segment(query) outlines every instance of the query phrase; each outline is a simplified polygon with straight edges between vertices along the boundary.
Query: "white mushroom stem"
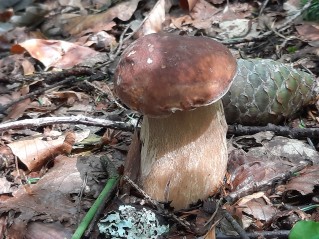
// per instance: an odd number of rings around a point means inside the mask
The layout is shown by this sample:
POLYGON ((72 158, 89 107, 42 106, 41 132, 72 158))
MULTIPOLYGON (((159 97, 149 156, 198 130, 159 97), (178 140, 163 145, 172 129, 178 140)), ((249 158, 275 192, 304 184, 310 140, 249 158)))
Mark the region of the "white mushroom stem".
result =
POLYGON ((191 111, 180 111, 173 114, 167 118, 154 118, 144 117, 142 125, 140 138, 142 143, 141 160, 140 183, 145 192, 155 199, 162 202, 172 201, 172 205, 176 210, 188 207, 190 203, 195 203, 200 199, 204 199, 216 192, 221 185, 224 177, 228 160, 226 138, 227 126, 221 101, 220 100, 208 106, 201 107, 191 111))

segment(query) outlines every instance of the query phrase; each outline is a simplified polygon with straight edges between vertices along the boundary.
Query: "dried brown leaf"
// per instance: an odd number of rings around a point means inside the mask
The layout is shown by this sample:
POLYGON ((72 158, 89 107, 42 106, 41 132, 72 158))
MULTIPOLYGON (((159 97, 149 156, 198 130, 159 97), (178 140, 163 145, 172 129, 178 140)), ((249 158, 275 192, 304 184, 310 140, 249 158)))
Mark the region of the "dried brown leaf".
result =
POLYGON ((59 92, 54 92, 47 94, 47 97, 50 99, 58 99, 61 101, 66 101, 66 104, 69 106, 75 105, 73 104, 78 101, 82 101, 84 99, 88 99, 89 97, 85 94, 81 92, 69 91, 57 91, 59 92))
POLYGON ((23 68, 24 75, 32 75, 35 71, 34 65, 28 60, 26 59, 24 60, 23 60, 21 64, 23 68))
POLYGON ((144 23, 139 33, 140 36, 143 36, 148 34, 160 32, 162 29, 162 25, 165 20, 165 8, 166 0, 158 0, 156 4, 154 6, 152 10, 151 10, 147 19, 144 23))
POLYGON ((248 202, 244 205, 245 207, 242 211, 250 215, 251 215, 256 219, 264 221, 268 221, 269 220, 274 216, 277 211, 276 207, 275 206, 266 204, 266 203, 263 198, 258 198, 260 199, 253 199, 248 202))
POLYGON ((87 47, 80 46, 76 44, 64 41, 54 40, 31 39, 26 41, 19 44, 21 46, 26 49, 33 58, 35 58, 43 63, 47 69, 53 67, 63 69, 70 68, 80 63, 86 59, 95 56, 99 53, 87 47))
MULTIPOLYGON (((11 107, 9 112, 5 118, 4 117, 4 121, 11 119, 11 120, 16 119, 23 115, 24 111, 30 107, 31 100, 32 99, 28 98, 27 99, 20 101, 11 107)), ((11 94, 13 100, 19 99, 20 97, 25 95, 29 93, 29 86, 24 86, 18 91, 11 94)))
POLYGON ((8 144, 12 151, 14 155, 16 155, 25 166, 31 171, 40 169, 44 165, 50 160, 57 156, 61 154, 70 153, 72 149, 75 139, 74 133, 68 132, 65 137, 61 137, 55 140, 47 141, 39 138, 28 140, 24 140, 15 142, 8 144))
POLYGON ((25 239, 60 239, 71 238, 72 236, 72 230, 69 228, 64 227, 61 223, 48 223, 36 222, 32 222, 28 224, 26 232, 25 239), (54 235, 54 238, 52 238, 52 235, 54 235))
POLYGON ((4 121, 10 120, 14 120, 17 119, 24 114, 24 113, 30 106, 31 101, 29 98, 19 102, 12 107, 10 111, 4 119, 4 121))
POLYGON ((220 10, 215 7, 204 0, 198 0, 196 4, 192 10, 190 11, 189 15, 185 15, 175 18, 172 17, 172 22, 174 26, 180 29, 184 26, 188 25, 194 27, 198 29, 206 29, 211 28, 212 22, 216 13, 218 13, 220 10))
POLYGON ((288 182, 285 188, 286 191, 295 190, 299 192, 303 195, 306 195, 312 193, 316 185, 319 185, 319 165, 316 165, 306 168, 299 173, 297 177, 295 177, 288 182))
POLYGON ((14 193, 14 197, 8 199, 0 204, 0 213, 12 210, 16 212, 21 212, 20 217, 26 222, 34 217, 35 219, 40 221, 44 220, 67 222, 71 224, 76 223, 77 213, 76 207, 74 201, 70 200, 70 195, 78 193, 81 189, 81 186, 83 182, 77 167, 79 162, 77 158, 71 158, 64 156, 60 156, 55 159, 55 165, 48 173, 44 175, 38 183, 30 186, 30 192, 26 192, 25 188, 21 187, 14 193))
POLYGON ((72 35, 76 35, 80 33, 89 29, 94 29, 98 31, 102 30, 106 25, 111 23, 114 18, 118 18, 123 21, 128 21, 132 16, 135 11, 140 0, 132 0, 128 1, 122 2, 109 9, 105 12, 97 14, 92 15, 75 17, 68 20, 68 21, 63 27, 64 31, 72 35))
POLYGON ((310 41, 319 41, 319 24, 313 23, 304 23, 301 25, 297 25, 296 28, 297 31, 302 38, 302 39, 310 41))
POLYGON ((232 188, 233 186, 234 191, 238 190, 242 188, 253 188, 253 185, 257 184, 263 181, 269 181, 273 178, 277 176, 290 169, 290 166, 284 163, 282 159, 278 158, 271 160, 269 156, 264 156, 263 160, 260 160, 259 158, 249 155, 242 150, 234 150, 230 153, 229 160, 228 169, 231 174, 232 188))
POLYGON ((10 19, 13 15, 14 14, 13 9, 5 9, 7 10, 2 10, 0 13, 0 22, 6 22, 10 20, 10 19))

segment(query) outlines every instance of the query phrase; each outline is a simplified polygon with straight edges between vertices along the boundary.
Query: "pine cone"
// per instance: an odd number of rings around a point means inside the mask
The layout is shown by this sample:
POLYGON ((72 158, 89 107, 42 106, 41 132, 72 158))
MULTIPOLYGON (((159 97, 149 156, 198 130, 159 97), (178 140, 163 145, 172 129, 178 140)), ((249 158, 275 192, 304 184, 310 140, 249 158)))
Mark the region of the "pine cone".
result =
POLYGON ((262 59, 256 59, 248 60, 238 59, 238 71, 234 81, 229 91, 222 99, 225 111, 226 119, 229 124, 236 123, 246 125, 265 125, 269 123, 277 124, 281 122, 285 119, 289 119, 295 116, 303 107, 315 99, 318 89, 315 77, 310 74, 300 70, 297 70, 290 66, 272 60, 262 59))

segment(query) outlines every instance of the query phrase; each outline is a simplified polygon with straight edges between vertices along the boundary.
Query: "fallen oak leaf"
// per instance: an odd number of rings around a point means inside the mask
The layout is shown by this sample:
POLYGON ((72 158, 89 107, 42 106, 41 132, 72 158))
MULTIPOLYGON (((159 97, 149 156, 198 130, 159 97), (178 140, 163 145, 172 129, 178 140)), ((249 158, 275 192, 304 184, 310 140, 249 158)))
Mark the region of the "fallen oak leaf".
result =
POLYGON ((36 59, 43 63, 47 71, 51 67, 59 68, 64 69, 70 68, 80 63, 86 59, 91 58, 97 55, 99 53, 89 48, 78 45, 74 43, 70 43, 65 41, 57 40, 32 39, 31 39, 18 44, 22 47, 27 51, 28 51, 31 56, 36 59))
POLYGON ((28 169, 29 171, 33 171, 38 170, 50 160, 61 154, 66 154, 70 153, 75 142, 75 134, 72 132, 67 132, 65 137, 61 137, 55 140, 50 141, 46 141, 42 139, 38 138, 30 140, 19 141, 8 144, 14 155, 16 155, 20 160, 28 169))

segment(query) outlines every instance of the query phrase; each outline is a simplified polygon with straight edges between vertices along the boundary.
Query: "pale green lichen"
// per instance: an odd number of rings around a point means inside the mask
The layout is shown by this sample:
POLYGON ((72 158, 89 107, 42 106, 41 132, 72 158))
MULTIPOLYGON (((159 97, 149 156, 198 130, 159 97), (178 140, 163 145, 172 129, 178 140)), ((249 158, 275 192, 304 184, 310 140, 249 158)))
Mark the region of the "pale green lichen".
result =
POLYGON ((107 216, 99 221, 98 226, 101 233, 105 234, 105 238, 120 239, 122 238, 133 239, 137 238, 142 239, 154 239, 161 235, 169 231, 169 225, 160 225, 160 224, 154 212, 150 210, 143 208, 140 210, 138 210, 134 207, 127 205, 123 205, 119 207, 118 211, 114 211, 110 212, 107 216))

